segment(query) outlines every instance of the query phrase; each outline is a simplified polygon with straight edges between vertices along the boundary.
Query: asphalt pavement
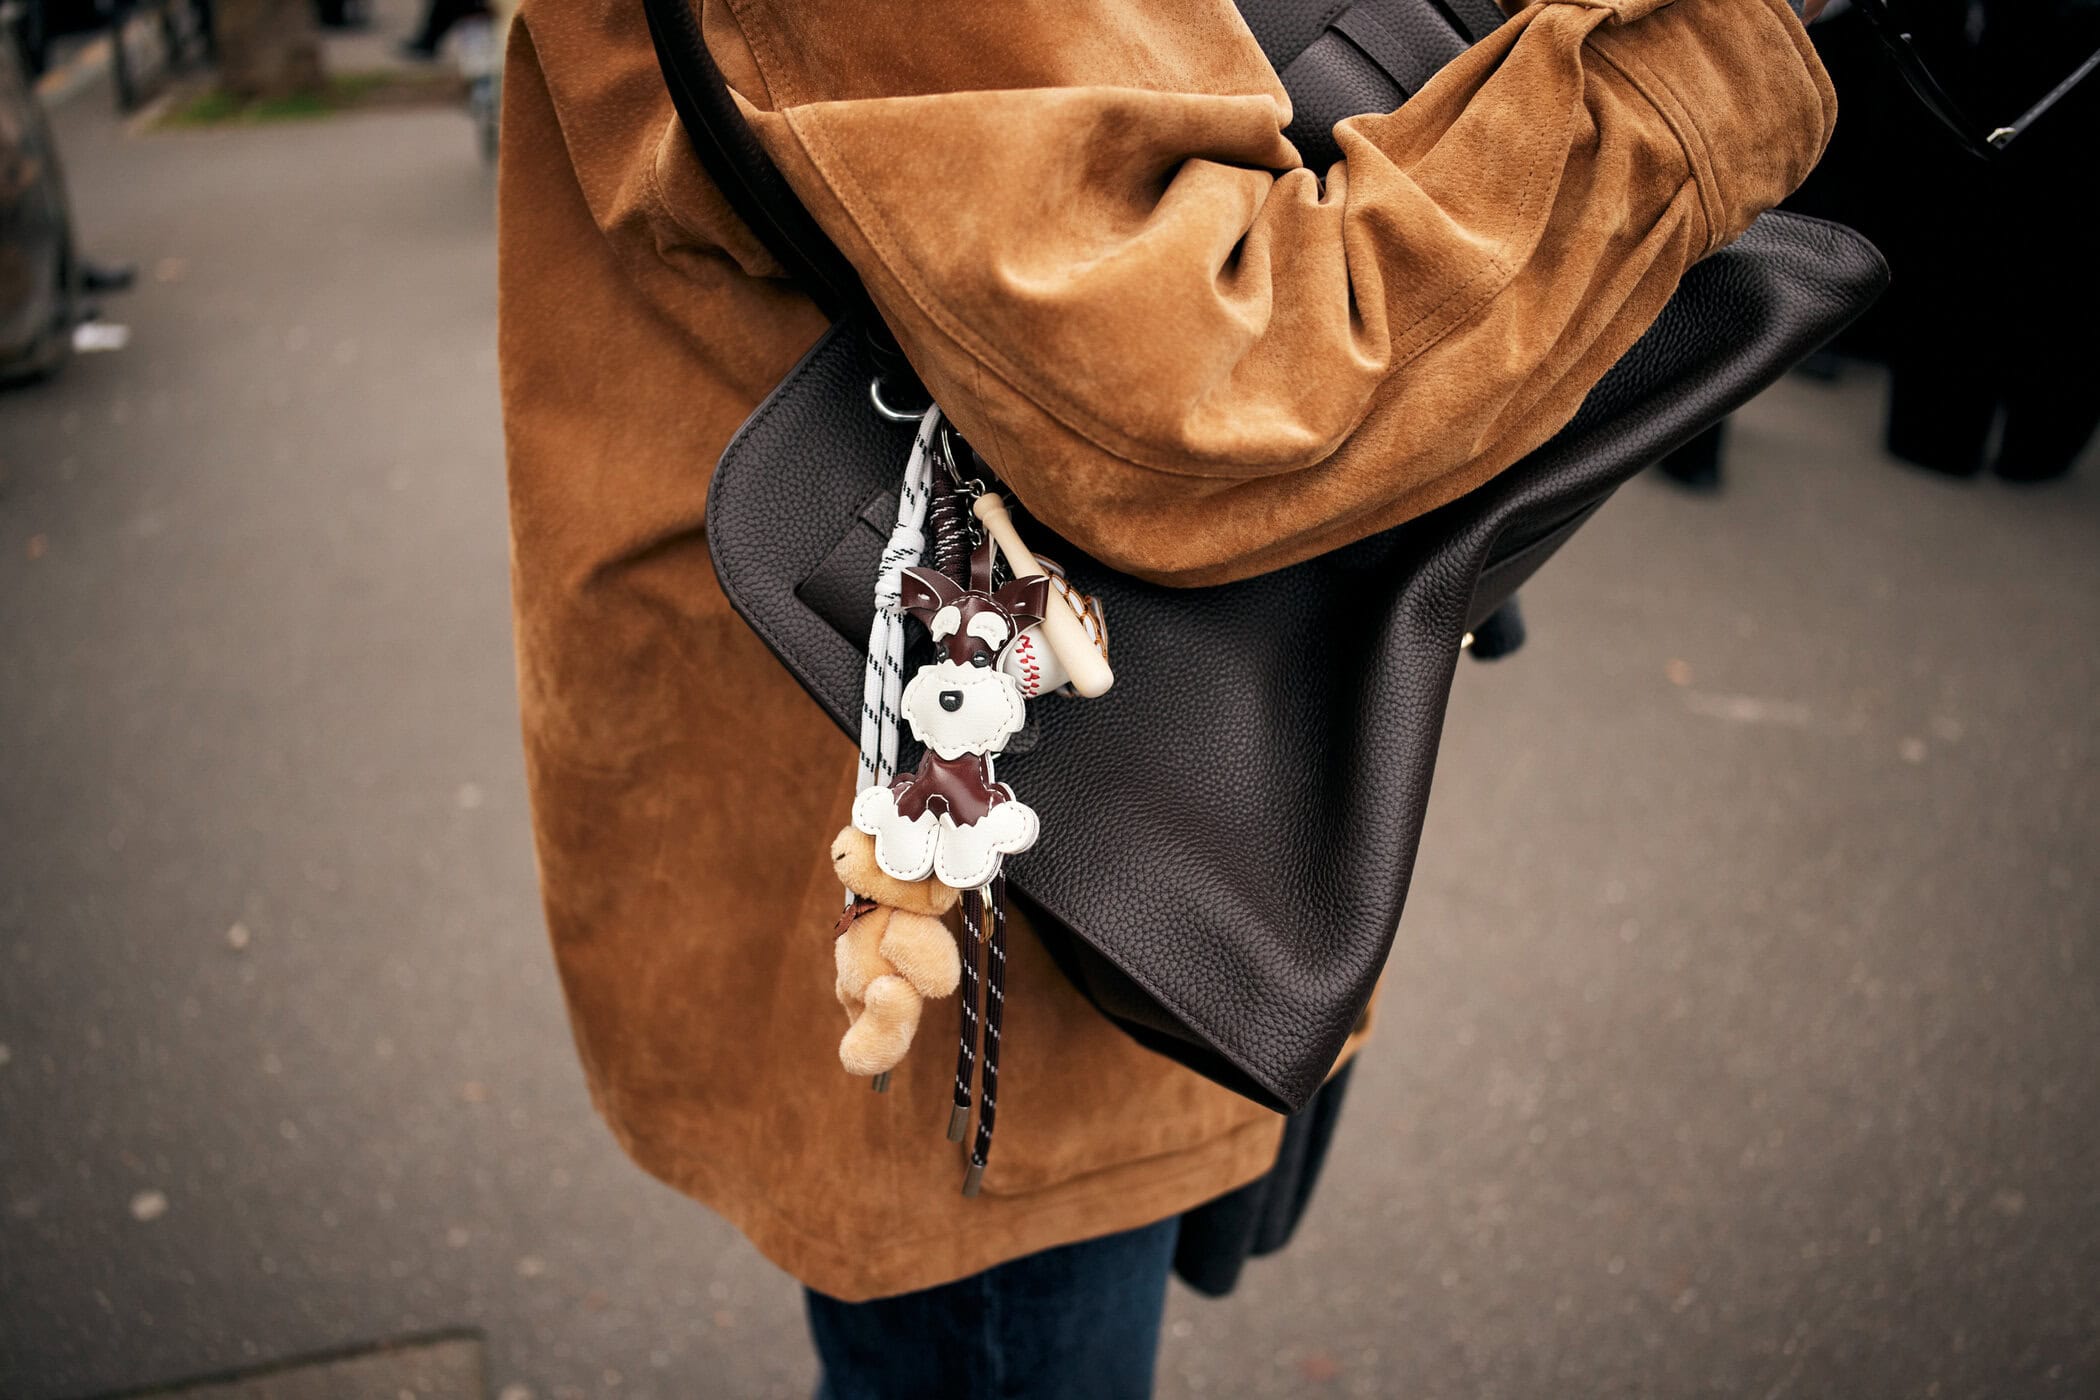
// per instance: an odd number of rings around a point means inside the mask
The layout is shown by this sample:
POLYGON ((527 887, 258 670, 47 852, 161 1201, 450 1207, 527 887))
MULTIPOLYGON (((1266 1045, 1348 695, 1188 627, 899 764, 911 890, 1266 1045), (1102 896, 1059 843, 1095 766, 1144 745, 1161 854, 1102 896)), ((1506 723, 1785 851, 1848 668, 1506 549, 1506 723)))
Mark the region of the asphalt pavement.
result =
MULTIPOLYGON (((89 88, 57 113, 87 248, 141 264, 138 290, 106 304, 131 341, 0 401, 0 1396, 40 1400, 124 1392, 418 1338, 478 1337, 461 1370, 498 1399, 806 1396, 814 1376, 793 1286, 715 1219, 629 1166, 588 1108, 539 921, 514 713, 495 359, 491 190, 462 111, 425 110, 189 134, 129 134, 89 88)), ((1790 380, 1740 415, 1720 497, 1634 482, 1526 592, 1532 644, 1510 661, 1462 667, 1425 847, 1380 1014, 1322 1190, 1297 1241, 1222 1303, 1174 1293, 1160 1381, 1164 1397, 2063 1397, 2100 1395, 2100 821, 2093 770, 2100 741, 2100 461, 2045 489, 1924 478, 1877 453, 1878 376, 1861 368, 1836 385, 1790 380)), ((363 1370, 335 1396, 415 1394, 363 1370)))

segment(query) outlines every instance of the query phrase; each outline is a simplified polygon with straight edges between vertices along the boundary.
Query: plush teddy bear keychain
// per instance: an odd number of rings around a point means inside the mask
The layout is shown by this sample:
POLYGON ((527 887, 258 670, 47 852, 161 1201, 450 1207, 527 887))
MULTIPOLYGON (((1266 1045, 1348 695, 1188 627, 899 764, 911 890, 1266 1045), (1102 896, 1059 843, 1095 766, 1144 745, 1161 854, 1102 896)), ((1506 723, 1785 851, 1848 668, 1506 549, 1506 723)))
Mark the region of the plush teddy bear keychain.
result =
POLYGON ((926 998, 943 998, 955 992, 960 978, 960 957, 953 937, 941 919, 959 903, 960 892, 935 880, 899 881, 884 873, 876 862, 874 839, 850 826, 839 833, 831 849, 834 870, 843 885, 857 897, 841 916, 835 944, 836 994, 851 1023, 838 1051, 847 1072, 865 1077, 885 1074, 900 1062, 912 1042, 926 998))

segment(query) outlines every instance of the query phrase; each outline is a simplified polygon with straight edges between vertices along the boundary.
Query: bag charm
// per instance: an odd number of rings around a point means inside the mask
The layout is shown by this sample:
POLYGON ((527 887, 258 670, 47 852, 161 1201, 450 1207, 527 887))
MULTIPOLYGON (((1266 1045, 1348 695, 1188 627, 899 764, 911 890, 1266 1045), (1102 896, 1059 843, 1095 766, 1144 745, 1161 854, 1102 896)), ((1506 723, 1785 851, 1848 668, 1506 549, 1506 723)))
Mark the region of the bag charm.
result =
POLYGON ((1056 563, 1036 557, 1022 542, 1000 495, 988 492, 978 497, 971 509, 999 549, 1011 574, 1018 578, 1045 577, 1052 594, 1039 625, 1026 629, 1003 663, 1030 699, 1063 689, 1086 699, 1105 694, 1115 679, 1108 663, 1106 625, 1096 600, 1071 586, 1056 563))
POLYGON ((933 408, 921 419, 900 491, 898 521, 881 559, 863 699, 859 787, 849 824, 830 852, 848 900, 835 932, 836 994, 851 1023, 838 1052, 848 1073, 873 1077, 878 1092, 910 1046, 926 1000, 963 989, 950 1140, 962 1142, 968 1126, 982 1029, 982 1097, 963 1192, 975 1196, 985 1168, 994 1125, 1006 955, 1003 862, 1033 846, 1041 831, 1038 816, 995 772, 995 760, 1026 721, 1026 701, 1052 693, 1098 697, 1113 683, 1100 608, 1022 544, 1001 499, 957 469, 953 431, 933 408), (940 654, 903 681, 906 617, 923 624, 940 654), (924 749, 914 771, 896 776, 900 719, 924 749), (960 906, 961 950, 940 918, 960 906), (929 514, 934 532, 934 567, 922 567, 929 514), (946 478, 933 474, 936 450, 946 478))
POLYGON ((1043 620, 1048 585, 1046 577, 1017 578, 993 590, 990 541, 972 559, 972 586, 966 589, 935 569, 911 568, 902 572, 902 608, 927 627, 943 654, 941 660, 921 667, 902 691, 900 714, 925 750, 917 770, 885 787, 870 787, 857 795, 852 825, 875 838, 877 865, 892 879, 911 881, 932 875, 956 890, 982 888, 998 876, 1004 857, 1031 848, 1040 832, 1037 814, 994 777, 994 758, 1026 721, 1022 686, 1003 664, 1026 628, 1043 620))
POLYGON ((831 849, 833 868, 844 885, 859 896, 842 912, 835 933, 836 995, 851 1022, 839 1048, 840 1061, 849 1074, 878 1077, 900 1063, 915 1034, 925 1000, 947 997, 956 990, 962 972, 956 942, 941 919, 958 905, 960 893, 934 880, 907 882, 890 878, 875 865, 873 840, 850 826, 839 833, 831 849))

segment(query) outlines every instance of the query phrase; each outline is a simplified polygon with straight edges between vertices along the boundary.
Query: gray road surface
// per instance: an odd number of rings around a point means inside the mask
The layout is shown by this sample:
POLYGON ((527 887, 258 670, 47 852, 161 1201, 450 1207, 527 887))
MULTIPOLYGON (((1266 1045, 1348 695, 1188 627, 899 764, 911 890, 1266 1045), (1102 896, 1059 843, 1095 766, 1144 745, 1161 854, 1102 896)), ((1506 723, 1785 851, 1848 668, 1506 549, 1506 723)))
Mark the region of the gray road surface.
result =
MULTIPOLYGON (((0 1395, 29 1400, 98 1394, 452 1328, 480 1329, 501 1399, 803 1396, 813 1378, 793 1288, 723 1226, 628 1166, 588 1110, 538 923, 511 691, 488 189, 460 113, 427 111, 201 135, 126 137, 91 92, 62 114, 80 217, 95 252, 141 261, 140 290, 108 305, 135 338, 0 406, 0 1395)), ((1163 1366, 1164 1396, 2089 1396, 2100 1392, 2100 816, 2095 807, 2100 471, 2044 491, 1921 479, 1875 454, 1876 385, 1863 372, 1839 388, 1789 382, 1741 417, 1727 495, 1708 502, 1636 482, 1528 593, 1534 644, 1510 663, 1463 668, 1419 881, 1328 1182, 1296 1246, 1220 1305, 1176 1293, 1163 1366)))

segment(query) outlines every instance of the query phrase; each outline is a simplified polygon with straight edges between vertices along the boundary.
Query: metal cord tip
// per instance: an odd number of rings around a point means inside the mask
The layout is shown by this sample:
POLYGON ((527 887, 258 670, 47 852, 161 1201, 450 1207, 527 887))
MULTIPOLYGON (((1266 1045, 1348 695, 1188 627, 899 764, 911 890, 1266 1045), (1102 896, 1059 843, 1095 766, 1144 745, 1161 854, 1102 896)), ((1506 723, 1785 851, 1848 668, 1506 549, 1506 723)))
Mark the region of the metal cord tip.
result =
POLYGON ((972 1162, 967 1169, 963 1184, 962 1193, 964 1197, 975 1197, 979 1195, 986 1164, 979 1162, 972 1162))
POLYGON ((963 1141, 968 1121, 968 1108, 957 1104, 951 1110, 951 1115, 947 1129, 947 1137, 949 1141, 959 1143, 963 1141))

